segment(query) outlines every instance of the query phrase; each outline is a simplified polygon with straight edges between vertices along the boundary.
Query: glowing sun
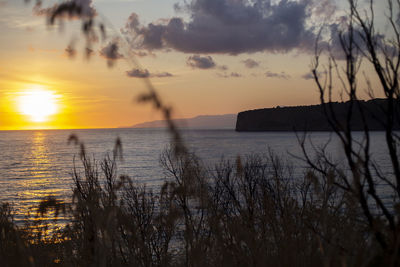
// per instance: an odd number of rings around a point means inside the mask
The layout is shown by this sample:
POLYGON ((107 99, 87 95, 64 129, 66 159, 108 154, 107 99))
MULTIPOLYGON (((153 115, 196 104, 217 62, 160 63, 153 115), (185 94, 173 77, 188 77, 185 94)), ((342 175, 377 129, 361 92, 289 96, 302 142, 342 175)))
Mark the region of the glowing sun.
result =
POLYGON ((31 121, 36 122, 43 122, 47 120, 50 115, 57 113, 58 107, 57 100, 57 96, 53 92, 46 90, 39 89, 37 90, 27 91, 22 93, 18 98, 18 106, 20 113, 21 113, 30 117, 31 121))

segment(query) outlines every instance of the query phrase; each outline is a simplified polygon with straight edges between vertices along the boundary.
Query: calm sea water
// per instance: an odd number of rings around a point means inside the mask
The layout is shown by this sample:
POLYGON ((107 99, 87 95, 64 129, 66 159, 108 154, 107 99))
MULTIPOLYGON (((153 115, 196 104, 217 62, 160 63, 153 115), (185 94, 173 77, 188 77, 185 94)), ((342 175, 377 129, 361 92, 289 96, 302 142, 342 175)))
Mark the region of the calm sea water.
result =
MULTIPOLYGON (((74 155, 79 166, 78 147, 67 143, 68 137, 72 134, 76 134, 85 145, 88 153, 100 159, 112 150, 118 136, 122 142, 124 159, 119 164, 118 173, 128 175, 140 183, 146 183, 149 187, 159 185, 164 179, 164 174, 159 162, 159 155, 168 145, 170 139, 168 133, 161 129, 98 129, 94 130, 48 130, 26 131, 0 131, 0 202, 11 202, 17 212, 17 220, 21 220, 28 210, 47 195, 53 195, 63 199, 68 200, 71 194, 72 182, 71 175, 74 155)), ((270 147, 278 154, 296 162, 295 172, 300 175, 304 171, 303 164, 288 154, 301 155, 301 151, 295 134, 287 132, 251 133, 239 133, 232 130, 182 130, 186 145, 193 151, 207 164, 213 164, 222 158, 231 159, 253 153, 266 153, 270 147)), ((384 145, 384 136, 382 132, 372 132, 372 155, 383 170, 389 167, 387 152, 384 145)), ((343 151, 337 139, 333 137, 328 148, 333 157, 339 160, 343 158, 343 151)), ((316 146, 322 145, 331 138, 331 134, 324 132, 316 132, 311 134, 311 139, 316 146)), ((361 133, 356 133, 361 139, 361 133)))

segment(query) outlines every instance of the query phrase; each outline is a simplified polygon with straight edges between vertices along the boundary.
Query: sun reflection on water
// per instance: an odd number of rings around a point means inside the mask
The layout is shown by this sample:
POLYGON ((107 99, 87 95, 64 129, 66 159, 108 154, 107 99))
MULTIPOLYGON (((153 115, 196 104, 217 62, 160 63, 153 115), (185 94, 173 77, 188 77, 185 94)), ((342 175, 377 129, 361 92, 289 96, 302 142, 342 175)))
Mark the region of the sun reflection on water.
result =
POLYGON ((52 168, 52 163, 51 154, 49 150, 47 136, 43 131, 36 131, 32 133, 31 140, 26 148, 26 159, 29 161, 26 165, 25 172, 28 178, 18 180, 20 191, 19 189, 18 196, 20 205, 17 216, 16 221, 22 224, 27 224, 27 227, 41 229, 47 237, 58 228, 66 223, 66 217, 62 214, 58 214, 57 220, 55 220, 55 214, 53 210, 45 214, 39 214, 37 211, 41 201, 48 196, 53 196, 57 198, 58 196, 62 195, 62 189, 57 188, 57 177, 54 176, 56 172, 52 168))

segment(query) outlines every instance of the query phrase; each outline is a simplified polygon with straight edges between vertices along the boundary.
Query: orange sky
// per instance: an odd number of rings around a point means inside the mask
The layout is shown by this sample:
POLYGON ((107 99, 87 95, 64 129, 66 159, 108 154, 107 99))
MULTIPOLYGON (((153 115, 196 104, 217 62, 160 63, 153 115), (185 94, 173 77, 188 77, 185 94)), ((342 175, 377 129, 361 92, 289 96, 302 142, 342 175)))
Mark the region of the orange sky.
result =
MULTIPOLYGON (((160 115, 147 104, 138 104, 136 97, 147 90, 142 79, 129 77, 125 73, 133 68, 124 59, 118 60, 113 68, 109 68, 105 59, 100 56, 98 51, 108 43, 98 42, 94 48, 95 54, 90 60, 86 60, 82 52, 85 42, 80 32, 79 22, 66 23, 64 30, 49 29, 45 22, 45 18, 32 15, 32 6, 14 1, 1 1, 0 6, 0 29, 2 33, 0 44, 0 130, 51 128, 102 128, 127 126, 146 121, 159 119, 160 115), (25 92, 39 87, 50 92, 57 96, 57 114, 49 115, 45 122, 36 122, 18 109, 18 97, 25 92), (72 60, 66 56, 65 49, 72 40, 77 40, 78 55, 72 60)), ((274 53, 262 51, 232 55, 228 53, 211 53, 215 67, 208 69, 194 68, 188 65, 188 58, 194 54, 169 49, 161 51, 154 51, 153 55, 137 58, 141 66, 154 74, 169 72, 173 77, 152 77, 151 81, 165 102, 174 107, 174 117, 192 117, 198 115, 235 113, 249 109, 290 105, 305 105, 318 103, 318 93, 313 81, 302 77, 309 72, 312 54, 300 52, 296 49, 285 52, 274 53), (251 68, 245 66, 244 61, 249 59, 257 62, 258 66, 251 68), (232 77, 235 72, 239 77, 232 77), (223 70, 226 65, 229 70, 223 70)), ((110 1, 93 1, 98 10, 106 12, 108 17, 117 29, 122 27, 130 13, 126 9, 136 10, 144 21, 149 23, 157 18, 173 16, 173 1, 168 0, 162 5, 169 5, 164 14, 159 10, 152 12, 149 5, 160 3, 160 0, 151 0, 147 5, 142 1, 117 1, 113 8, 109 8, 110 1)), ((371 69, 364 69, 368 74, 371 69)), ((201 54, 205 57, 209 54, 201 54)))

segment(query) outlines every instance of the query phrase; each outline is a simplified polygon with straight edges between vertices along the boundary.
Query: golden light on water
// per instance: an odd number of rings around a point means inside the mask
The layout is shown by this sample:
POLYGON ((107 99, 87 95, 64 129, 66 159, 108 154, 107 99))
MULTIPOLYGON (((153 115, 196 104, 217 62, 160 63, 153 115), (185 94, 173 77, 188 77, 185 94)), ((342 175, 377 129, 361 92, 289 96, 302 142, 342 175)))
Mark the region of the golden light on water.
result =
POLYGON ((29 213, 37 215, 29 217, 29 221, 35 224, 28 226, 33 233, 38 233, 42 231, 42 236, 43 240, 50 238, 54 234, 58 236, 56 232, 57 228, 64 226, 66 218, 64 214, 59 214, 57 217, 58 221, 54 220, 56 216, 54 209, 42 214, 38 213, 37 210, 42 200, 49 196, 52 196, 58 199, 65 195, 65 188, 60 187, 57 172, 52 166, 54 166, 54 158, 51 157, 46 134, 42 131, 36 131, 31 134, 30 144, 26 148, 26 154, 29 161, 26 164, 26 170, 30 175, 29 179, 20 179, 13 184, 14 190, 18 192, 19 202, 16 221, 20 223, 25 223, 29 213))
POLYGON ((58 110, 58 96, 53 92, 39 87, 32 90, 21 92, 18 98, 18 108, 20 113, 29 117, 32 122, 44 122, 48 120, 50 116, 56 114, 58 110))

